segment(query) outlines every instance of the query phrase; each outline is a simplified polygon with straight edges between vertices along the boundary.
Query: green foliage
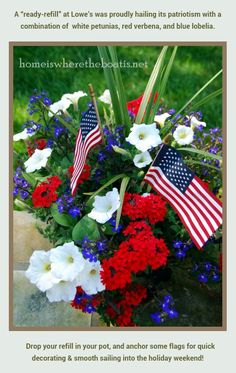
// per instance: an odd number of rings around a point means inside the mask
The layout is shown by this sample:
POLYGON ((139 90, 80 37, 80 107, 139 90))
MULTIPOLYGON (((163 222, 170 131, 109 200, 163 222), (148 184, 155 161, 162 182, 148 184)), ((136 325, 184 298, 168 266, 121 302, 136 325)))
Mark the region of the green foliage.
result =
POLYGON ((166 47, 163 47, 160 54, 157 59, 156 63, 151 74, 145 90, 144 93, 139 110, 135 119, 136 123, 146 123, 148 120, 151 109, 153 104, 154 98, 160 84, 161 80, 161 74, 165 59, 166 54, 168 47, 164 46, 166 47))
POLYGON ((118 210, 117 209, 116 225, 116 229, 118 228, 121 216, 122 209, 123 205, 124 197, 128 184, 130 180, 130 177, 124 177, 122 180, 120 188, 120 206, 118 210))
POLYGON ((183 152, 187 151, 185 152, 195 153, 197 155, 201 155, 199 156, 215 159, 222 161, 222 157, 218 155, 212 154, 208 152, 203 151, 198 149, 190 148, 186 148, 182 147, 184 148, 178 148, 179 151, 185 151, 183 152))
POLYGON ((86 215, 74 226, 72 233, 72 237, 74 241, 82 241, 85 236, 89 238, 91 240, 95 240, 99 238, 101 236, 100 235, 96 221, 90 218, 86 215))
POLYGON ((51 208, 51 212, 52 216, 56 222, 60 225, 64 227, 72 227, 75 225, 76 221, 73 217, 67 214, 59 213, 56 205, 52 205, 51 208))
POLYGON ((91 194, 90 200, 91 199, 92 199, 101 192, 109 186, 114 183, 118 180, 126 176, 125 174, 120 174, 118 175, 117 175, 112 178, 107 182, 100 188, 97 191, 93 193, 84 193, 90 195, 91 194))

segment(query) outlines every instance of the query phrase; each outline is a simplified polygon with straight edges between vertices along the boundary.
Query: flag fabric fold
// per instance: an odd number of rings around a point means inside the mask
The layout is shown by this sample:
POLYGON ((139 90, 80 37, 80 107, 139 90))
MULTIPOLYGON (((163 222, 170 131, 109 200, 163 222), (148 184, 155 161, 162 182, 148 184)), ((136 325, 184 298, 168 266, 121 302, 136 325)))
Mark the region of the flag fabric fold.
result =
POLYGON ((181 220, 197 248, 201 249, 203 246, 222 223, 222 203, 208 188, 203 181, 196 176, 183 162, 180 152, 173 148, 164 144, 158 153, 153 163, 147 173, 144 179, 158 193, 169 203, 179 216, 181 220))
POLYGON ((77 136, 75 148, 74 158, 73 167, 74 165, 73 173, 71 179, 71 187, 72 195, 74 195, 76 191, 77 186, 77 182, 84 168, 86 161, 87 156, 90 150, 94 147, 102 142, 102 135, 95 108, 93 104, 91 104, 90 108, 85 112, 82 118, 77 136))

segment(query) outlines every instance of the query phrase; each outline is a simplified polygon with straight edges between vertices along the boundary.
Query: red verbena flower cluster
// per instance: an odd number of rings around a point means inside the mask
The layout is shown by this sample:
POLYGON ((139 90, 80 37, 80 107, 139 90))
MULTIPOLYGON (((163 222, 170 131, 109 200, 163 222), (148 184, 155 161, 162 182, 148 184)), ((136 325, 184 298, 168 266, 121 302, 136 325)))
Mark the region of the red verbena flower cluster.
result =
MULTIPOLYGON (((91 171, 91 167, 87 164, 85 164, 84 168, 77 182, 77 185, 80 185, 84 183, 84 181, 88 180, 90 176, 91 171)), ((70 177, 72 177, 74 169, 74 166, 70 166, 68 169, 68 174, 69 172, 70 177)))
POLYGON ((45 139, 37 139, 33 142, 28 142, 27 151, 29 156, 32 156, 34 153, 36 149, 42 150, 46 147, 46 143, 47 144, 45 139))
POLYGON ((110 319, 114 321, 118 326, 135 326, 132 320, 132 317, 134 308, 138 306, 141 302, 143 300, 147 297, 147 291, 145 287, 139 284, 132 284, 119 291, 118 297, 116 298, 120 300, 114 300, 114 308, 111 304, 106 307, 106 312, 110 319))
POLYGON ((32 201, 35 208, 40 207, 50 207, 52 203, 53 202, 57 200, 58 196, 59 195, 55 192, 60 185, 61 185, 62 181, 58 176, 54 176, 50 177, 45 181, 38 185, 35 189, 32 194, 32 201))
POLYGON ((119 249, 114 253, 113 257, 111 257, 102 261, 102 266, 103 270, 101 273, 102 280, 108 290, 122 289, 123 288, 132 281, 132 275, 144 270, 149 266, 154 270, 166 264, 169 251, 163 239, 157 239, 153 234, 150 226, 144 221, 139 221, 137 222, 131 222, 123 233, 127 236, 127 240, 122 242, 119 246, 119 249))
POLYGON ((124 203, 122 209, 122 215, 127 216, 132 220, 143 219, 147 219, 152 224, 163 221, 167 212, 166 204, 164 200, 159 196, 152 193, 146 196, 142 196, 138 194, 125 193, 124 203))

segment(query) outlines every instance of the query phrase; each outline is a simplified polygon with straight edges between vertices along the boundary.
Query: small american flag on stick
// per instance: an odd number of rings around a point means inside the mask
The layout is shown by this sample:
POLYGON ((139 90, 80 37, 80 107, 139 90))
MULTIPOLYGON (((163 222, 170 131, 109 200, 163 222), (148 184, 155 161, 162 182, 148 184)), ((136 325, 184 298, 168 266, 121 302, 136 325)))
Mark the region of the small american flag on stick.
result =
POLYGON ((71 187, 72 195, 76 193, 77 182, 84 168, 86 161, 87 156, 90 150, 94 147, 102 142, 102 134, 99 116, 98 113, 92 87, 89 86, 93 102, 88 110, 84 114, 81 121, 79 130, 77 136, 74 157, 74 167, 72 176, 71 181, 71 187))
POLYGON ((176 211, 195 244, 199 250, 203 246, 222 223, 222 203, 204 184, 183 162, 181 154, 175 149, 166 145, 162 145, 162 147, 148 171, 144 180, 151 185, 154 190, 167 200, 167 201, 173 208, 176 211))

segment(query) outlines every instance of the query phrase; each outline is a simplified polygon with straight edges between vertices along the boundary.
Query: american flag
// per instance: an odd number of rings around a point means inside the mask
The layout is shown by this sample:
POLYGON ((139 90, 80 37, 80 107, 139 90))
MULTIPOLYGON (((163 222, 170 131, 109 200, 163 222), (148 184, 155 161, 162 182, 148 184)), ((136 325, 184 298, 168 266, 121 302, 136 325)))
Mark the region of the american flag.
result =
POLYGON ((167 200, 167 201, 177 213, 193 241, 199 249, 203 246, 222 223, 222 203, 207 187, 183 162, 181 154, 175 149, 167 145, 163 145, 146 175, 144 180, 151 185, 154 190, 167 200))
POLYGON ((77 136, 75 149, 74 160, 74 168, 71 180, 71 187, 72 195, 74 195, 76 190, 78 180, 84 168, 88 152, 94 147, 98 144, 102 142, 102 136, 97 116, 96 111, 93 104, 89 109, 85 112, 82 118, 77 136))

